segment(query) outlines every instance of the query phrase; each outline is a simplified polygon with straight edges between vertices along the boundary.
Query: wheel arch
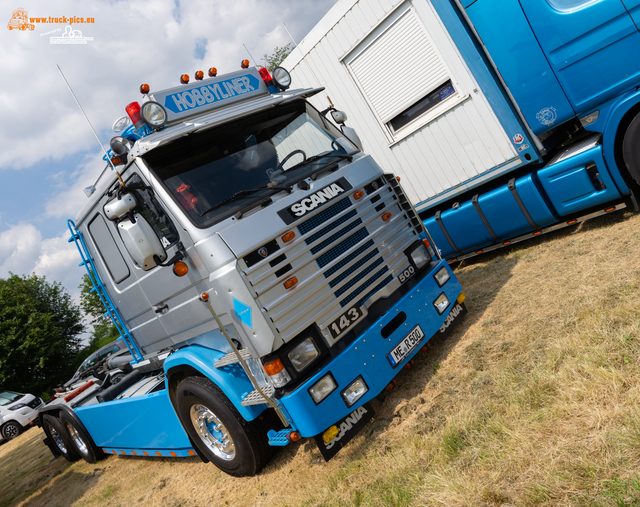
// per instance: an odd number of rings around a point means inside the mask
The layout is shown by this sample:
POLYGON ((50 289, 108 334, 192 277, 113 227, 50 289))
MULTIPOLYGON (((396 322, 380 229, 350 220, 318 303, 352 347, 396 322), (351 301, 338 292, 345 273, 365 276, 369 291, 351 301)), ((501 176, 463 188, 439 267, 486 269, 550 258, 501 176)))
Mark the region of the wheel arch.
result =
POLYGON ((243 396, 253 390, 253 386, 242 369, 238 364, 227 366, 223 369, 215 368, 214 363, 226 354, 223 352, 198 345, 193 345, 179 350, 165 360, 164 367, 166 378, 166 385, 171 402, 175 410, 176 404, 176 390, 180 381, 189 376, 202 376, 207 378, 220 388, 225 395, 231 402, 246 421, 251 421, 255 419, 266 409, 265 405, 242 406, 241 401, 243 396))
POLYGON ((612 172, 612 176, 614 180, 621 192, 628 195, 630 191, 628 186, 633 184, 633 180, 626 167, 622 154, 622 147, 624 136, 629 125, 636 115, 640 114, 640 90, 636 90, 620 98, 613 104, 610 107, 603 132, 603 147, 604 155, 610 170, 615 166, 618 170, 619 176, 612 172))

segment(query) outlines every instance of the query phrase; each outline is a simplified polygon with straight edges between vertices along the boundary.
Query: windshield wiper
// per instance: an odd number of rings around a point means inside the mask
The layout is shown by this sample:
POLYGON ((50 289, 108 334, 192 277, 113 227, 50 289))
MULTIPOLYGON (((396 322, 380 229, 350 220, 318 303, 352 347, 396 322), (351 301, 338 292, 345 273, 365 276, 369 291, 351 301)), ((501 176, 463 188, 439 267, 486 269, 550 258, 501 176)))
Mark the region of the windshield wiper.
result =
POLYGON ((292 189, 292 185, 265 185, 257 188, 240 190, 228 198, 213 206, 202 213, 201 212, 200 218, 212 211, 230 202, 231 201, 249 196, 259 191, 264 190, 285 190, 291 193, 292 189))
POLYGON ((350 162, 354 155, 343 153, 345 154, 337 153, 328 153, 326 154, 320 154, 312 156, 284 171, 285 174, 293 170, 296 170, 300 168, 317 162, 322 159, 329 158, 336 158, 339 160, 348 159, 350 162))

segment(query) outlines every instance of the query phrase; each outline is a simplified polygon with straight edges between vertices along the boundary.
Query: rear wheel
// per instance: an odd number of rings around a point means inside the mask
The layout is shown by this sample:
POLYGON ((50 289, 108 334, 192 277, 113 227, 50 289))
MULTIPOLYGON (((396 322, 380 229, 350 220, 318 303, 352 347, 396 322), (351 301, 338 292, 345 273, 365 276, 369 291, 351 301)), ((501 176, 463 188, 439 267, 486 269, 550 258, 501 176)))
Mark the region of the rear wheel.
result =
POLYGON ((21 425, 15 421, 10 421, 2 426, 1 432, 4 439, 9 440, 17 437, 23 430, 21 425))
POLYGON ((625 164, 629 173, 634 179, 636 182, 640 183, 640 114, 638 114, 629 125, 625 134, 623 141, 622 151, 625 164))
POLYGON ((69 437, 70 442, 72 447, 79 456, 89 463, 95 463, 105 455, 94 443, 92 439, 83 428, 81 428, 73 418, 66 413, 62 413, 60 420, 69 437))
POLYGON ((65 432, 61 423, 57 418, 49 414, 42 415, 42 422, 44 431, 54 444, 64 458, 71 462, 75 461, 80 458, 72 446, 69 436, 65 432))
POLYGON ((215 384, 203 377, 188 377, 178 385, 176 400, 178 414, 183 426, 199 450, 215 465, 223 471, 234 476, 253 476, 265 465, 271 454, 266 433, 270 428, 269 418, 262 415, 252 422, 245 421, 235 407, 215 384))

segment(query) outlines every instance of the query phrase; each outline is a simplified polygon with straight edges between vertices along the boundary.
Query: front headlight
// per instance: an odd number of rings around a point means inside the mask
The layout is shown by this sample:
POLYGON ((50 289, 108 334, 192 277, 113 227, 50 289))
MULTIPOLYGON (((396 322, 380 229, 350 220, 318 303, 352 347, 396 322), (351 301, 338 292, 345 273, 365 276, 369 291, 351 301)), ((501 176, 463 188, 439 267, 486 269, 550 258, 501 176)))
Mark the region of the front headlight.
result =
POLYGON ((288 353, 288 358, 296 372, 300 372, 313 362, 319 355, 319 351, 311 337, 309 337, 299 344, 288 353))
POLYGON ((443 266, 435 273, 434 278, 440 287, 441 287, 450 279, 450 275, 447 269, 443 266))
POLYGON ((327 373, 326 375, 321 378, 321 379, 308 389, 309 393, 316 405, 317 405, 321 402, 334 391, 337 387, 336 382, 331 374, 327 373))
POLYGON ((345 389, 341 393, 342 396, 347 406, 350 407, 359 400, 362 396, 368 392, 368 387, 362 377, 361 375, 345 389))
POLYGON ((165 125, 167 121, 167 114, 164 108, 159 103, 151 101, 143 103, 141 110, 141 115, 144 121, 153 129, 159 129, 165 125))
POLYGON ((418 269, 430 262, 431 258, 427 249, 425 245, 421 244, 419 247, 414 249, 410 254, 412 260, 415 265, 418 269))
POLYGON ((441 314, 446 310, 450 303, 448 299, 444 293, 442 293, 433 303, 439 314, 441 314))
POLYGON ((9 410, 13 411, 26 407, 27 405, 23 403, 20 403, 14 406, 9 408, 9 410))

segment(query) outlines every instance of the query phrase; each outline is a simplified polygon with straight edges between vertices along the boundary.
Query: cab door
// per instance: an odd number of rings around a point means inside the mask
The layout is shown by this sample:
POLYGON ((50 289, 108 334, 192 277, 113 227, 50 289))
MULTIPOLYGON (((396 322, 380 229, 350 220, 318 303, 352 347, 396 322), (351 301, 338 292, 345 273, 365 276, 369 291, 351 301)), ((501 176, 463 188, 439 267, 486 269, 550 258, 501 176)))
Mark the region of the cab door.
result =
MULTIPOLYGON (((622 0, 521 0, 521 5, 533 31, 552 69, 577 115, 588 113, 603 103, 635 85, 640 77, 640 60, 637 56, 640 45, 640 33, 622 0)), ((623 0, 638 16, 640 0, 623 0)))

